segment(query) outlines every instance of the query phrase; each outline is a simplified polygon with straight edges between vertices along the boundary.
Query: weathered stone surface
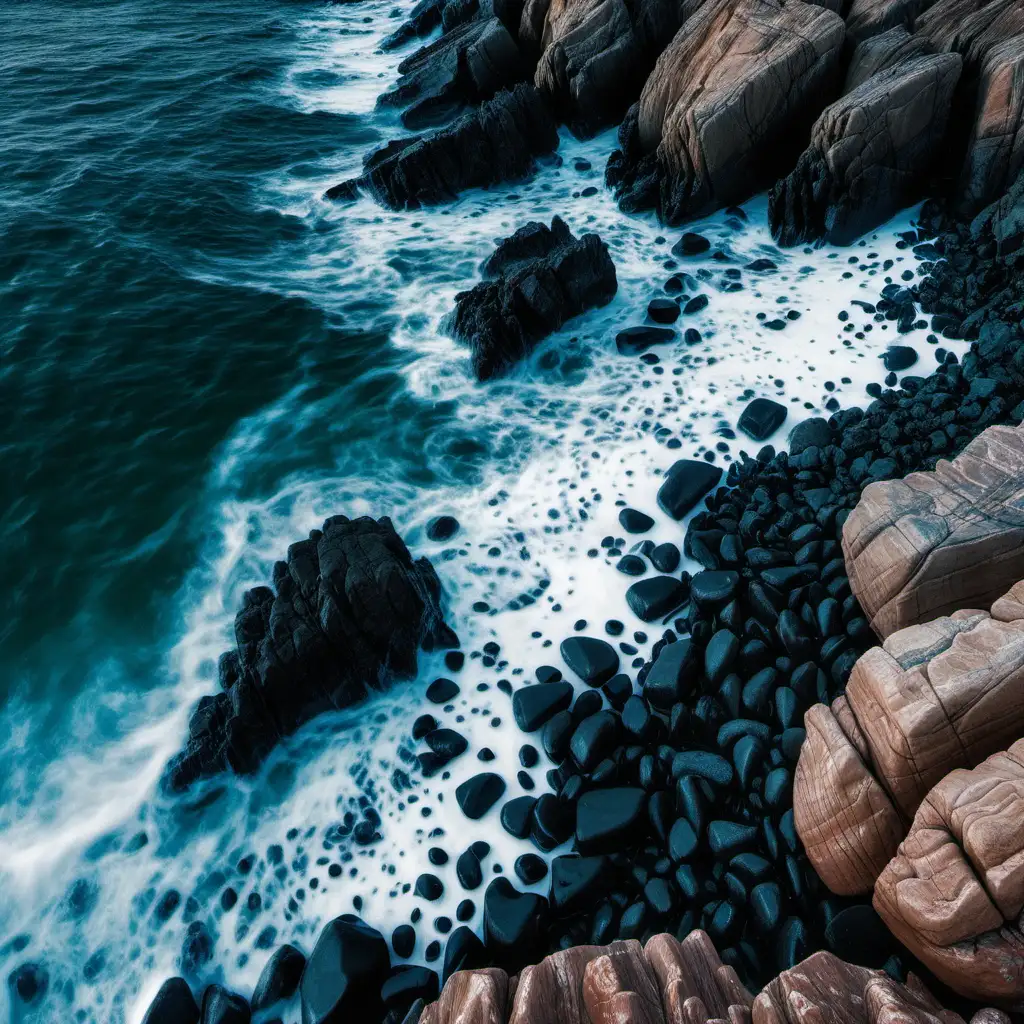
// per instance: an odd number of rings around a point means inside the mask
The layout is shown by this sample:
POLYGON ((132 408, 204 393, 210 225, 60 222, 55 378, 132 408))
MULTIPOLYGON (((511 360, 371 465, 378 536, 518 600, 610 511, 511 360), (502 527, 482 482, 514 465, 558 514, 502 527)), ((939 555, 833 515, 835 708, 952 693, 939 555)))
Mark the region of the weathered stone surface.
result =
POLYGON ((520 974, 510 1017, 509 1024, 533 1024, 542 1020, 583 1022, 587 1020, 583 997, 583 980, 586 967, 594 959, 605 954, 619 942, 610 947, 587 945, 578 946, 549 955, 537 965, 526 967, 520 974))
POLYGON ((608 181, 617 187, 624 210, 654 206, 670 224, 748 197, 788 153, 793 132, 801 132, 817 113, 837 78, 845 29, 841 17, 826 8, 789 0, 708 0, 679 31, 660 57, 642 92, 639 104, 624 121, 620 134, 621 152, 613 155, 608 168, 608 181))
POLYGON ((985 608, 1024 576, 1024 429, 997 425, 982 432, 953 462, 939 461, 934 472, 912 473, 900 480, 868 484, 843 529, 842 545, 851 587, 877 634, 884 637, 899 629, 965 608, 985 608))
POLYGON ((505 1024, 509 985, 508 975, 503 970, 496 968, 454 972, 447 980, 437 1001, 428 1005, 420 1018, 420 1024, 505 1024))
POLYGON ((289 548, 287 559, 274 566, 274 589, 262 586, 249 591, 235 620, 236 650, 223 655, 220 664, 221 693, 202 699, 190 718, 188 746, 169 765, 165 781, 173 788, 184 788, 196 779, 230 768, 242 774, 254 770, 278 740, 324 711, 348 707, 374 691, 385 689, 392 680, 415 675, 418 649, 458 646, 458 639, 443 620, 439 579, 427 558, 414 561, 389 519, 335 517, 289 548))
POLYGON ((361 188, 373 196, 379 203, 393 209, 413 209, 454 199, 462 190, 524 179, 534 170, 536 157, 553 151, 559 145, 556 124, 544 100, 534 87, 521 82, 511 90, 505 90, 444 128, 431 133, 394 140, 367 157, 362 176, 329 189, 326 198, 349 199, 361 188))
POLYGON ((640 943, 635 940, 613 943, 602 955, 591 960, 585 967, 583 983, 583 1001, 592 1024, 665 1024, 656 975, 645 957, 640 943))
POLYGON ((928 55, 934 51, 928 41, 911 33, 901 25, 877 35, 871 36, 861 41, 854 50, 847 71, 842 94, 849 93, 880 72, 897 67, 915 58, 928 55))
POLYGON ((1005 258, 1017 252, 1024 243, 1024 170, 1022 170, 1015 183, 1002 198, 985 209, 974 220, 971 225, 972 235, 977 238, 990 232, 995 243, 998 256, 1005 258))
POLYGON ((869 38, 880 35, 895 27, 912 28, 916 17, 928 8, 935 0, 851 0, 845 16, 847 36, 851 42, 858 43, 869 38))
POLYGON ((549 227, 532 221, 502 241, 483 267, 485 281, 456 296, 456 308, 444 322, 444 330, 471 345, 473 368, 479 380, 489 379, 525 357, 541 339, 587 309, 607 304, 618 290, 615 269, 607 248, 598 235, 591 233, 577 238, 557 215, 549 227))
POLYGON ((1019 920, 1024 904, 1024 740, 1019 740, 1006 752, 994 754, 975 768, 952 771, 930 791, 918 811, 908 835, 876 883, 874 905, 895 935, 942 981, 968 998, 995 1003, 1016 1012, 1024 1011, 1024 941, 1019 920))
POLYGON ((991 613, 965 613, 896 631, 881 648, 870 649, 855 665, 844 695, 829 708, 818 704, 804 717, 807 735, 794 780, 795 826, 820 877, 835 893, 867 893, 895 851, 926 794, 950 769, 974 766, 1024 732, 1024 703, 1019 698, 1024 677, 1024 584, 1018 584, 994 604, 991 613))
POLYGON ((956 53, 918 57, 881 71, 828 107, 814 124, 809 148, 801 155, 793 172, 773 186, 769 200, 769 223, 776 239, 788 246, 819 240, 845 246, 880 224, 917 197, 917 191, 942 144, 955 88, 960 77, 962 58, 956 53))
POLYGON ((929 6, 914 20, 914 33, 927 40, 939 51, 957 51, 965 58, 965 73, 978 74, 988 54, 1002 42, 1024 31, 1024 6, 1017 0, 938 0, 929 6))

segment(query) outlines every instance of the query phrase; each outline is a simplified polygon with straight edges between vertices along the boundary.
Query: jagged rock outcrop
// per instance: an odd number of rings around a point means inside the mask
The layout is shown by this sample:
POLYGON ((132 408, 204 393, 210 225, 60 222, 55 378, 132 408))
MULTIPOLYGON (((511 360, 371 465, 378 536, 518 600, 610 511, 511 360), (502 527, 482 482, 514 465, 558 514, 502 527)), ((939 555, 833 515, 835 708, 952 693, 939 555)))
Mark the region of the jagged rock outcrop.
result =
POLYGON ((843 90, 845 96, 880 72, 898 67, 916 58, 933 53, 930 43, 921 37, 913 35, 902 25, 865 39, 856 46, 847 69, 843 90))
POLYGON ((997 750, 1002 750, 1024 731, 1024 583, 1019 583, 992 605, 991 613, 964 611, 892 633, 881 647, 869 650, 856 662, 844 694, 830 706, 816 705, 804 716, 807 735, 794 778, 794 816, 797 831, 819 876, 834 892, 845 895, 867 893, 892 856, 929 790, 954 768, 972 767, 997 750))
POLYGON ((953 771, 931 790, 918 810, 909 834, 877 881, 873 904, 895 935, 944 983, 968 998, 994 1003, 1012 1011, 1024 1011, 1024 937, 1020 928, 1024 899, 1024 740, 1018 740, 1005 752, 993 754, 974 769, 953 771))
POLYGON ((458 646, 457 637, 445 623, 440 605, 441 584, 428 559, 413 559, 389 519, 334 517, 288 550, 287 560, 275 563, 273 587, 257 587, 247 593, 235 620, 236 649, 222 656, 219 667, 221 692, 201 699, 191 718, 186 749, 169 764, 166 780, 172 789, 184 788, 197 779, 228 769, 241 773, 253 771, 277 742, 323 711, 348 707, 396 679, 415 675, 418 650, 458 646))
POLYGON ((468 106, 490 99, 501 89, 510 87, 526 78, 529 68, 511 34, 498 18, 470 20, 453 28, 403 61, 398 68, 400 76, 394 87, 379 98, 378 106, 404 108, 401 117, 403 125, 414 131, 449 120, 468 106))
POLYGON ((845 15, 847 35, 850 42, 859 43, 869 38, 883 34, 896 27, 911 29, 917 17, 931 6, 936 0, 851 0, 845 15))
POLYGON ((1003 197, 982 211, 971 224, 971 232, 977 239, 990 235, 998 256, 1005 261, 1008 269, 1012 269, 1007 258, 1017 253, 1024 244, 1024 170, 1003 197))
POLYGON ((914 21, 913 29, 916 34, 926 39, 939 51, 957 51, 965 58, 965 73, 977 74, 989 53, 1004 41, 1024 31, 1024 6, 1017 0, 935 0, 914 21))
POLYGON ((769 221, 774 237, 786 247, 821 239, 840 246, 850 244, 916 198, 916 191, 943 141, 954 92, 961 73, 962 58, 956 53, 917 57, 877 73, 827 108, 813 125, 810 146, 800 157, 794 170, 772 188, 769 199, 769 221))
POLYGON ((844 31, 843 20, 829 8, 788 0, 709 0, 685 23, 658 59, 640 97, 620 129, 621 150, 610 158, 606 177, 617 190, 624 210, 655 208, 669 224, 748 197, 804 139, 803 132, 838 86, 844 31))
POLYGON ((615 295, 617 284, 614 266, 606 246, 595 233, 574 237, 565 222, 555 216, 550 227, 533 221, 500 243, 483 268, 485 281, 456 297, 456 308, 445 321, 445 330, 471 345, 473 369, 478 379, 487 380, 525 357, 540 340, 589 308, 607 304, 615 295))
POLYGON ((328 199, 351 199, 361 189, 371 194, 380 204, 395 209, 413 209, 450 200, 466 189, 520 180, 533 172, 536 157, 558 148, 557 126, 544 100, 534 87, 521 82, 511 90, 505 90, 444 128, 427 134, 394 140, 367 157, 362 176, 328 189, 328 199))
MULTIPOLYGON (((426 1006, 419 1024, 725 1024, 935 1024, 965 1024, 959 1014, 945 1009, 912 973, 904 985, 882 972, 849 964, 826 952, 819 952, 779 975, 755 998, 742 986, 732 968, 722 964, 708 936, 700 930, 690 932, 682 942, 668 934, 656 934, 642 947, 635 939, 605 946, 578 946, 556 953, 512 979, 493 969, 457 972, 449 978, 438 1001, 426 1006)), ((985 1009, 973 1016, 971 1024, 1009 1024, 1009 1019, 999 1010, 985 1009)))
MULTIPOLYGON (((966 608, 986 608, 1024 576, 1024 428, 994 426, 977 436, 952 463, 941 459, 933 472, 908 474, 905 478, 869 484, 843 529, 842 544, 851 587, 877 634, 883 638, 898 629, 966 608)), ((981 395, 989 383, 983 378, 971 383, 971 394, 981 395)))

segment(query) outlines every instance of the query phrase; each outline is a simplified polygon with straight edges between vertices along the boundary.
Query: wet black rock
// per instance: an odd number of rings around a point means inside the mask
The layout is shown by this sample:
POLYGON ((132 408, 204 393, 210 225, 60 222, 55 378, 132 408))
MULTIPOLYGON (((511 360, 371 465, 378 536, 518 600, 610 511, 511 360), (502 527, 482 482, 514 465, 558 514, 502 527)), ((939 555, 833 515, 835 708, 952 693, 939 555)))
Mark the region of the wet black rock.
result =
POLYGON ((581 854, 613 852, 626 845, 632 845, 645 829, 647 796, 643 789, 631 787, 615 787, 585 792, 577 804, 576 823, 576 847, 581 854))
MULTIPOLYGON (((508 801, 503 805, 500 815, 500 820, 504 830, 517 838, 524 839, 529 835, 533 819, 533 812, 537 799, 529 796, 520 796, 508 801)), ((466 888, 475 888, 475 886, 466 886, 466 888)))
POLYGON ((756 441, 764 441, 776 431, 784 422, 787 416, 787 409, 782 405, 772 400, 765 398, 755 398, 745 408, 738 421, 738 428, 756 441))
POLYGON ((525 732, 535 731, 547 722, 556 712, 569 708, 573 695, 572 684, 557 681, 529 685, 514 692, 513 699, 513 713, 519 728, 525 732))
POLYGON ((436 704, 444 704, 450 701, 460 693, 460 687, 453 680, 445 678, 438 678, 429 685, 426 692, 426 696, 429 701, 436 704))
POLYGON ((197 779, 229 768, 241 773, 254 771, 278 740, 324 711, 348 707, 394 680, 415 676, 418 650, 458 646, 458 639, 442 619, 440 580, 426 558, 414 561, 388 519, 334 517, 288 550, 287 561, 275 564, 273 589, 261 586, 247 592, 235 621, 236 649, 222 656, 219 667, 221 690, 216 695, 202 698, 191 716, 187 746, 169 765, 164 781, 173 789, 183 789, 197 779))
POLYGON ((668 574, 676 571, 680 562, 680 554, 676 545, 666 542, 656 546, 650 554, 650 560, 652 564, 659 572, 668 574))
POLYGON ((250 1024, 251 1014, 249 1005, 242 995, 231 992, 219 985, 214 984, 207 987, 203 996, 201 1012, 201 1024, 250 1024))
POLYGON ((620 354, 629 356, 641 354, 652 346, 670 342, 677 336, 675 331, 669 328, 640 325, 626 328, 616 334, 616 348, 620 354))
POLYGON ((463 926, 454 930, 449 937, 446 945, 442 978, 442 985, 454 971, 473 969, 489 965, 490 958, 478 936, 469 927, 463 926))
MULTIPOLYGON (((480 861, 472 849, 468 849, 458 857, 456 864, 456 873, 458 881, 464 889, 472 891, 479 887, 482 882, 482 870, 480 861)), ((504 824, 504 808, 503 810, 502 820, 504 824)), ((524 830, 523 837, 525 837, 526 831, 524 830)))
POLYGON ((602 639, 580 636, 573 636, 562 641, 560 645, 560 653, 571 670, 590 686, 600 686, 618 671, 619 663, 618 654, 612 646, 602 639))
POLYGON ((737 572, 729 570, 706 570, 696 574, 691 580, 690 589, 691 598, 698 607, 714 610, 724 607, 736 596, 739 588, 740 578, 737 572))
POLYGON ((684 695, 694 681, 698 663, 696 650, 690 639, 685 638, 664 646, 653 663, 645 678, 643 688, 644 695, 651 705, 665 711, 670 710, 684 695))
POLYGON ((569 746, 569 750, 576 765, 584 773, 591 773, 600 762, 612 754, 619 736, 620 722, 619 716, 610 711, 602 710, 584 719, 576 728, 572 735, 569 746))
POLYGON ((909 346, 893 345, 888 347, 882 357, 885 369, 894 372, 899 372, 908 369, 918 361, 917 351, 909 346))
POLYGON ((649 302, 647 309, 648 317, 657 324, 670 324, 675 322, 680 314, 680 307, 678 302, 669 298, 656 297, 649 302))
POLYGON ((297 989, 306 961, 305 956, 295 947, 289 944, 284 944, 275 951, 268 961, 261 973, 251 999, 251 1008, 255 1014, 267 1009, 279 1001, 289 999, 297 989))
POLYGON ((520 180, 534 171, 536 157, 558 148, 557 126, 543 98, 533 86, 520 83, 512 89, 502 91, 445 128, 427 134, 393 140, 366 158, 362 176, 328 190, 327 198, 349 198, 355 187, 369 192, 379 203, 393 209, 412 209, 449 201, 466 189, 520 180))
POLYGON ((627 590, 626 599, 631 610, 644 622, 651 622, 665 617, 679 607, 687 598, 689 589, 685 581, 668 575, 660 575, 637 581, 627 590))
POLYGON ((711 243, 706 237, 694 232, 686 232, 672 248, 673 255, 684 257, 700 255, 708 251, 711 247, 711 243))
POLYGON ((185 980, 180 977, 173 977, 164 982, 144 1016, 142 1024, 198 1024, 200 1011, 192 992, 185 980))
POLYGON ((795 455, 799 454, 812 447, 823 448, 832 443, 834 433, 828 421, 819 417, 811 417, 794 426, 789 438, 790 454, 795 455))
POLYGON ((381 987, 388 977, 390 966, 388 948, 381 934, 354 915, 344 915, 329 922, 322 931, 308 960, 300 982, 303 1024, 329 1024, 345 1018, 360 1019, 371 1014, 382 1015, 381 987))
POLYGON ((608 858, 602 855, 587 857, 576 855, 563 855, 553 859, 551 866, 550 900, 553 912, 558 916, 569 914, 592 907, 600 896, 604 895, 608 883, 612 875, 612 867, 608 858))
POLYGON ((443 329, 471 346, 473 369, 479 381, 499 374, 528 355, 539 341, 588 309, 607 304, 617 291, 615 268, 606 246, 596 233, 575 237, 557 215, 549 226, 532 221, 501 242, 483 266, 484 280, 471 290, 457 294, 455 310, 444 321, 443 329))
POLYGON ((618 520, 623 529, 630 534, 640 534, 648 532, 654 525, 654 519, 643 512, 630 508, 622 508, 618 515, 618 520))
POLYGON ((460 525, 457 519, 450 515, 442 515, 431 520, 427 525, 426 534, 431 541, 442 542, 450 539, 458 532, 460 525))
POLYGON ((408 965, 401 965, 392 969, 391 976, 382 984, 380 996, 385 1008, 403 1015, 418 999, 426 1003, 432 1002, 438 997, 440 985, 437 973, 427 967, 408 965))
POLYGON ((548 867, 546 862, 536 854, 528 853, 519 856, 515 861, 514 870, 516 875, 523 884, 528 886, 535 885, 548 875, 548 867))
POLYGON ((474 820, 481 818, 503 795, 506 785, 501 776, 491 773, 481 773, 463 782, 456 790, 456 799, 465 815, 474 820))
POLYGON ((717 485, 722 475, 722 469, 703 461, 689 460, 679 460, 669 469, 657 495, 658 504, 668 515, 677 520, 681 519, 694 508, 705 494, 717 485))
POLYGON ((443 895, 444 891, 444 887, 441 881, 435 875, 428 873, 421 873, 417 879, 414 888, 414 895, 430 901, 435 901, 443 895))
POLYGON ((626 575, 635 577, 644 575, 647 571, 647 566, 643 559, 637 555, 628 554, 623 556, 616 564, 616 569, 626 575))
POLYGON ((415 945, 416 937, 415 929, 410 925, 404 924, 396 927, 392 932, 391 943, 396 956, 404 959, 411 956, 415 945))
POLYGON ((544 923, 548 904, 545 898, 536 894, 518 892, 507 878, 499 877, 490 882, 484 897, 484 940, 489 953, 494 957, 496 964, 515 962, 519 963, 542 948, 544 923))

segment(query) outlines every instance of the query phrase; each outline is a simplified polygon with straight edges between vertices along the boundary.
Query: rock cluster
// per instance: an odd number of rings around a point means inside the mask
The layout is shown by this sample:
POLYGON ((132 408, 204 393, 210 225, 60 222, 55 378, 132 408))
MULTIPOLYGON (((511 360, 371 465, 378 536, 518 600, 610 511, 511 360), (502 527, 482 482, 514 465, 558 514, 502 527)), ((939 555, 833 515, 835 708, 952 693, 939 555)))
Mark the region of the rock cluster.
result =
POLYGON ((484 280, 471 290, 457 295, 455 309, 446 320, 445 329, 471 346, 473 370, 479 380, 489 379, 525 357, 539 341, 585 310, 609 303, 617 290, 615 269, 607 247, 593 232, 576 238, 562 219, 555 216, 550 227, 533 221, 502 241, 483 266, 484 280))
POLYGON ((427 558, 413 559, 389 519, 334 517, 288 550, 287 559, 274 565, 274 589, 259 586, 247 593, 235 620, 236 649, 223 655, 219 663, 220 693, 202 698, 191 716, 187 746, 169 765, 165 779, 172 789, 184 788, 197 779, 228 769, 241 773, 253 771, 278 741, 323 711, 347 707, 398 679, 415 675, 418 650, 458 646, 458 639, 442 618, 440 581, 427 558))

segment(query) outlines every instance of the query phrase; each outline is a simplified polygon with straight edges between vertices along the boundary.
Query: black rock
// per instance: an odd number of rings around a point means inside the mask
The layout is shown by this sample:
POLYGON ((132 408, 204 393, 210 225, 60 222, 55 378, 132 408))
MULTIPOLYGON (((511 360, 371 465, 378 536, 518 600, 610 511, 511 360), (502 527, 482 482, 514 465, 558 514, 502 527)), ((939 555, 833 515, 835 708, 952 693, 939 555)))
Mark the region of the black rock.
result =
POLYGON ((391 942, 396 956, 405 959, 411 956, 415 946, 416 936, 415 929, 410 925, 404 924, 396 927, 392 933, 391 942))
POLYGON ((644 695, 651 705, 662 710, 670 710, 674 704, 683 697, 684 691, 693 680, 698 664, 696 653, 691 640, 685 638, 664 646, 651 667, 645 679, 643 689, 644 695))
MULTIPOLYGON (((198 1024, 200 1012, 190 988, 182 977, 173 977, 164 982, 144 1016, 142 1024, 198 1024)), ((31 1002, 22 997, 23 1002, 31 1002)))
POLYGON ((659 324, 667 324, 674 323, 680 315, 680 307, 678 302, 669 298, 656 297, 649 302, 647 312, 649 318, 659 324))
POLYGON ((715 786, 724 788, 732 784, 734 774, 732 766, 723 756, 709 751, 692 750, 677 752, 672 760, 672 777, 679 779, 687 775, 692 775, 705 780, 715 786))
POLYGON ((638 581, 629 587, 626 594, 627 603, 633 612, 644 622, 649 622, 663 618, 679 607, 688 597, 688 585, 681 579, 666 575, 660 575, 638 581))
MULTIPOLYGON (((459 857, 456 863, 456 872, 459 883, 464 889, 472 891, 479 887, 482 882, 482 872, 480 861, 471 849, 467 849, 459 857)), ((501 818, 504 824, 504 807, 501 818)), ((525 838, 526 831, 520 838, 525 838)))
POLYGON ((446 947, 442 977, 442 985, 455 971, 475 969, 487 965, 488 957, 483 944, 476 934, 469 927, 463 926, 454 930, 449 937, 446 947))
MULTIPOLYGON (((517 838, 525 839, 529 834, 532 823, 533 810, 537 800, 533 797, 523 795, 508 801, 503 805, 500 815, 501 824, 506 831, 517 838)), ((465 886, 470 889, 477 886, 465 886)))
POLYGON ((699 255, 708 251, 711 246, 710 241, 702 235, 692 232, 686 232, 672 248, 672 254, 682 257, 699 255))
POLYGON ((756 441, 764 441, 780 427, 787 417, 787 409, 782 405, 767 398, 755 398, 745 408, 738 421, 738 428, 756 441))
POLYGON ((556 916, 564 916, 591 908, 599 896, 604 895, 611 873, 611 862, 604 856, 581 857, 577 855, 565 855, 554 858, 551 865, 550 903, 556 916))
POLYGON ((918 360, 916 350, 910 346, 892 345, 885 352, 882 357, 885 370, 892 372, 900 372, 913 366, 918 360))
POLYGON ((515 862, 514 869, 517 876, 524 885, 533 885, 541 881, 548 873, 548 867, 546 862, 536 854, 528 853, 519 856, 515 862))
POLYGON ((616 334, 616 346, 619 353, 627 356, 641 354, 654 345, 662 344, 672 341, 676 336, 676 332, 668 328, 642 325, 626 328, 616 334))
POLYGON ((547 908, 547 899, 536 894, 518 892, 506 877, 498 877, 490 883, 484 896, 484 940, 488 950, 495 958, 498 963, 512 961, 523 963, 541 947, 547 908))
POLYGON ((604 710, 585 718, 576 728, 572 735, 569 747, 573 759, 582 772, 589 773, 603 760, 613 752, 619 735, 619 717, 612 712, 604 710))
POLYGON ((201 1015, 201 1024, 250 1024, 251 1014, 249 1005, 243 997, 226 989, 219 985, 214 984, 207 987, 203 995, 201 1015))
POLYGON ((776 882, 761 882, 752 889, 750 896, 750 905, 755 923, 759 931, 763 934, 770 934, 774 932, 781 922, 783 899, 781 890, 776 882))
POLYGON ((561 641, 560 652, 568 667, 587 684, 596 687, 601 685, 609 679, 618 671, 619 663, 618 654, 612 646, 602 639, 580 636, 574 636, 561 641))
POLYGON ((692 824, 685 818, 680 818, 673 824, 668 837, 668 852, 673 861, 678 863, 690 859, 696 851, 699 843, 699 838, 692 824))
POLYGON ((453 680, 441 677, 435 680, 428 686, 426 693, 427 699, 436 704, 443 704, 447 703, 460 693, 460 687, 453 680))
POLYGON ((247 592, 235 621, 236 650, 223 655, 220 664, 221 692, 201 700, 191 718, 187 746, 169 765, 164 781, 173 789, 183 789, 197 779, 229 768, 241 773, 253 771, 278 741, 323 711, 350 706, 392 679, 415 676, 418 650, 457 646, 458 640, 445 623, 440 609, 441 585, 427 559, 414 561, 389 520, 335 516, 307 539, 289 547, 287 562, 278 562, 274 572, 275 591, 263 586, 247 592))
POLYGON ((416 881, 413 894, 429 901, 435 901, 443 895, 444 887, 440 880, 434 874, 424 873, 419 875, 416 881))
POLYGON ((739 574, 730 570, 705 570, 696 574, 691 580, 690 595, 695 604, 702 609, 714 610, 725 606, 737 595, 740 579, 739 574))
POLYGON ((797 455, 811 447, 823 448, 832 443, 833 432, 826 419, 815 417, 804 420, 795 426, 789 435, 789 448, 791 455, 797 455))
POLYGON ((754 826, 723 820, 714 820, 709 823, 707 832, 709 846, 714 857, 721 861, 727 861, 737 854, 751 849, 756 846, 758 838, 758 829, 754 826))
POLYGON ((448 540, 458 532, 460 525, 457 519, 450 515, 442 515, 431 520, 427 525, 426 534, 431 541, 440 542, 448 540))
POLYGON ((381 987, 381 998, 386 1010, 395 1010, 399 1013, 404 1013, 419 998, 425 1003, 430 1003, 437 999, 440 987, 437 972, 423 966, 401 965, 392 969, 391 975, 381 987))
POLYGON ((577 804, 576 825, 576 847, 581 854, 613 852, 625 846, 635 845, 644 836, 646 815, 646 793, 642 788, 618 787, 585 792, 577 804))
POLYGON ((614 709, 621 711, 633 692, 632 682, 627 675, 620 673, 613 677, 605 683, 602 689, 614 709))
POLYGON ((306 961, 305 956, 295 947, 289 944, 284 944, 278 948, 270 958, 261 973, 251 999, 251 1007, 253 1012, 257 1013, 270 1007, 278 1001, 290 999, 297 989, 306 961))
POLYGON ((630 534, 640 534, 648 532, 654 525, 654 519, 646 514, 637 510, 629 508, 622 508, 618 515, 618 520, 623 529, 630 534))
POLYGON ((652 564, 659 572, 669 574, 675 572, 680 562, 680 554, 676 545, 669 543, 663 543, 654 548, 650 555, 650 560, 652 564))
POLYGON ((636 577, 644 575, 648 569, 642 557, 631 554, 627 554, 620 559, 616 564, 617 570, 627 575, 636 577))
POLYGON ((376 1014, 378 1019, 382 1014, 380 991, 389 974, 390 963, 387 945, 381 934, 354 915, 344 915, 329 922, 322 931, 308 960, 300 982, 303 1024, 329 1024, 346 1018, 361 1019, 363 1015, 376 1014))
POLYGON ((722 475, 722 470, 718 467, 703 461, 689 460, 679 460, 669 469, 657 495, 658 504, 672 518, 679 520, 692 510, 706 493, 717 485, 722 475))
POLYGON ((513 696, 513 714, 520 729, 525 732, 532 732, 539 728, 558 712, 569 707, 573 696, 573 686, 566 682, 548 682, 526 686, 516 691, 513 696))
POLYGON ((484 265, 485 280, 471 290, 457 294, 455 311, 444 322, 444 329, 471 346, 473 367, 478 379, 486 381, 525 357, 540 340, 589 308, 605 305, 614 297, 617 287, 615 270, 607 247, 595 233, 576 238, 562 220, 555 216, 550 227, 533 221, 502 242, 484 265))
POLYGON ((486 814, 505 792, 506 783, 500 776, 493 773, 480 773, 462 783, 456 790, 456 799, 464 814, 471 819, 476 820, 486 814))
POLYGON ((716 632, 711 638, 705 650, 704 666, 705 674, 710 685, 718 686, 725 677, 732 671, 738 655, 740 646, 738 637, 726 628, 716 632))

